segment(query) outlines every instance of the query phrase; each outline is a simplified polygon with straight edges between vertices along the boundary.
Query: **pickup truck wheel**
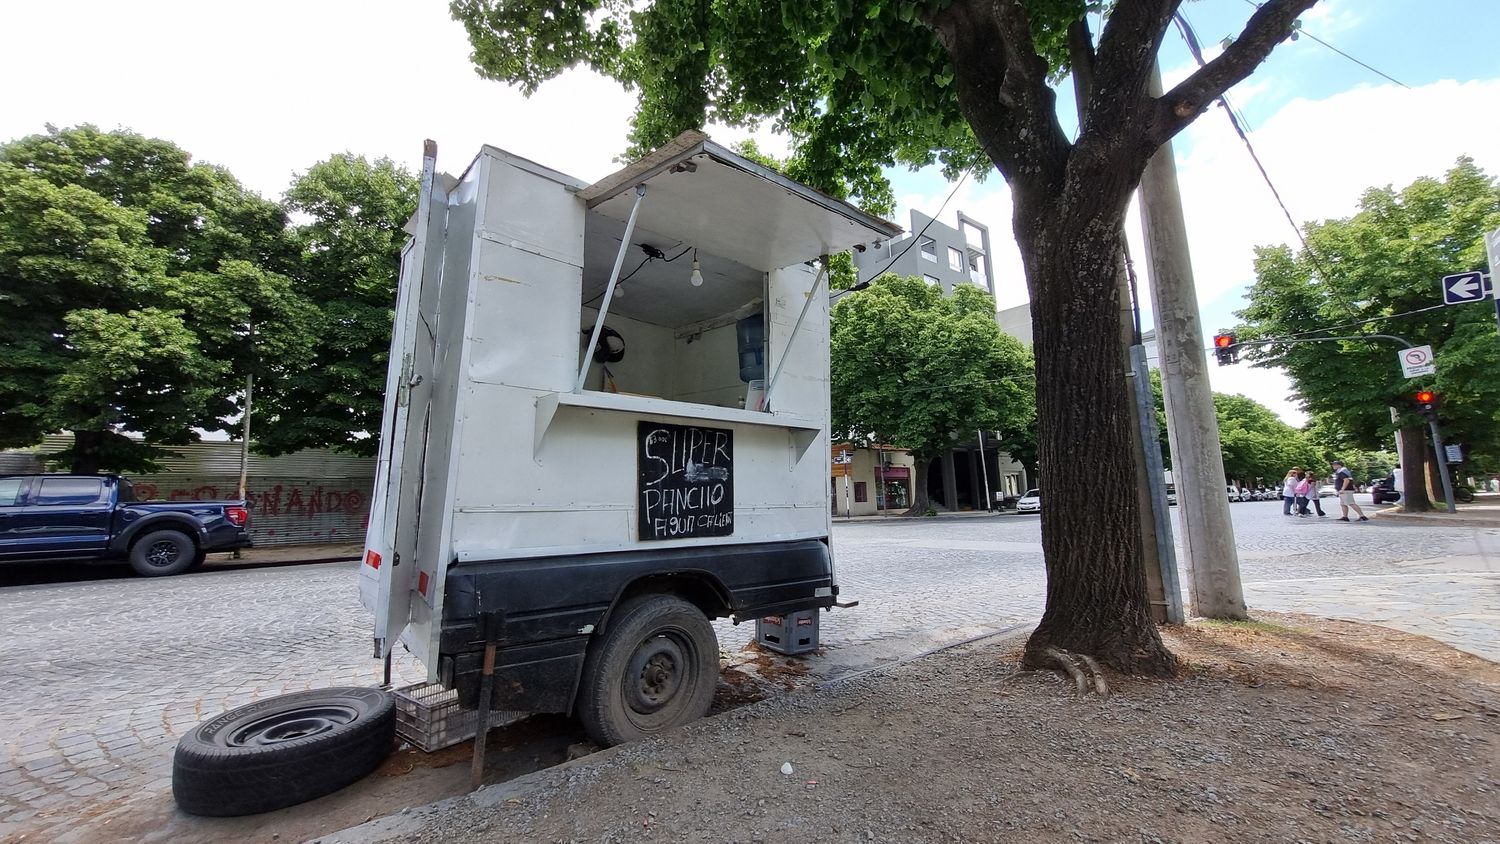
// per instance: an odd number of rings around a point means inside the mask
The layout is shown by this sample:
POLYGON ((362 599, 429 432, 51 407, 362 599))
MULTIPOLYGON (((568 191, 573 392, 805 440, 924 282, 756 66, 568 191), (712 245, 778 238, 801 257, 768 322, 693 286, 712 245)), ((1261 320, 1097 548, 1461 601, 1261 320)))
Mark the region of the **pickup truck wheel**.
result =
POLYGON ((174 754, 172 783, 174 799, 184 812, 200 816, 229 817, 270 811, 321 797, 357 781, 375 769, 391 752, 395 736, 396 712, 392 695, 379 689, 350 687, 312 690, 263 699, 200 723, 181 738, 174 754))
POLYGON ((130 564, 137 574, 144 576, 166 576, 179 574, 189 569, 198 555, 198 550, 194 541, 182 532, 168 529, 150 532, 141 537, 132 545, 129 556, 130 564))
POLYGON ((718 644, 712 627, 701 610, 681 598, 664 594, 635 599, 617 609, 601 639, 593 644, 586 659, 578 709, 579 717, 591 739, 605 747, 651 736, 704 716, 712 700, 718 675, 718 644))

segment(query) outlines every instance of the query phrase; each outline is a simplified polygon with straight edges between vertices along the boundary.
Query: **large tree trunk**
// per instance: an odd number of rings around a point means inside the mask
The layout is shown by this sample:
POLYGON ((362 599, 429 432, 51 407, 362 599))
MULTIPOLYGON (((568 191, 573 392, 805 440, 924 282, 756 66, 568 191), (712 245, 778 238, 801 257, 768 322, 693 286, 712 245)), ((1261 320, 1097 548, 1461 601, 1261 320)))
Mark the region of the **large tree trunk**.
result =
POLYGON ((1061 200, 1030 207, 1018 196, 1015 219, 1041 222, 1016 226, 1030 289, 1035 349, 1039 436, 1039 463, 1047 468, 1046 505, 1042 511, 1042 535, 1048 584, 1045 616, 1027 644, 1025 663, 1035 668, 1048 666, 1048 647, 1092 655, 1102 663, 1127 673, 1168 676, 1175 672, 1176 658, 1165 648, 1152 621, 1140 541, 1134 433, 1128 406, 1127 364, 1119 340, 1119 302, 1114 260, 1115 240, 1124 207, 1071 208, 1067 219, 1055 210, 1061 200), (1093 222, 1074 228, 1067 223, 1081 217, 1093 222))
POLYGON ((1404 488, 1402 492, 1401 504, 1405 512, 1429 512, 1434 509, 1427 491, 1425 468, 1428 462, 1428 453, 1430 446, 1425 429, 1419 426, 1409 426, 1401 430, 1401 453, 1400 458, 1404 488))
POLYGON ((927 488, 930 466, 933 460, 914 455, 912 474, 912 482, 913 492, 911 506, 903 512, 903 516, 924 516, 931 507, 929 493, 927 488))
POLYGON ((74 474, 92 475, 99 473, 101 466, 101 451, 107 433, 99 431, 75 431, 70 471, 74 474))

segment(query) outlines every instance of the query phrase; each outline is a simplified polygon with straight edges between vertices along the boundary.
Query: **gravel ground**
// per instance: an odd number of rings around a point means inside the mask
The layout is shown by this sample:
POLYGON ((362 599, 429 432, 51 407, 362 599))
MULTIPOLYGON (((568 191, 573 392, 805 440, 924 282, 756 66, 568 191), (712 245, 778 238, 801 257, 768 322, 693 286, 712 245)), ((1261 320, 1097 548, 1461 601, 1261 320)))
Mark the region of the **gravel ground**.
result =
POLYGON ((652 741, 623 746, 461 797, 347 830, 322 841, 738 841, 1485 841, 1500 841, 1500 667, 1424 638, 1354 623, 1267 613, 1248 625, 1198 624, 1166 633, 1187 668, 1177 680, 1153 683, 1114 677, 1111 698, 1075 697, 1070 684, 1049 673, 1018 672, 1019 638, 989 641, 726 713, 652 741))

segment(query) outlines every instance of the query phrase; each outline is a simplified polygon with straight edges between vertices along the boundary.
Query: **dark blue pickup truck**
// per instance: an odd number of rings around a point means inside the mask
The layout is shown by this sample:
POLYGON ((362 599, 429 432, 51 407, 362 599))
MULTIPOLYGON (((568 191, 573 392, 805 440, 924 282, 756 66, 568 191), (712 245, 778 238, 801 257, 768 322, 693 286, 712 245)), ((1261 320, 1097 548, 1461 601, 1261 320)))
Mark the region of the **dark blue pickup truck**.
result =
POLYGON ((206 553, 232 550, 253 544, 248 531, 249 516, 245 501, 136 502, 129 480, 115 475, 0 475, 0 563, 57 560, 127 560, 136 572, 147 577, 178 574, 201 565, 206 553))

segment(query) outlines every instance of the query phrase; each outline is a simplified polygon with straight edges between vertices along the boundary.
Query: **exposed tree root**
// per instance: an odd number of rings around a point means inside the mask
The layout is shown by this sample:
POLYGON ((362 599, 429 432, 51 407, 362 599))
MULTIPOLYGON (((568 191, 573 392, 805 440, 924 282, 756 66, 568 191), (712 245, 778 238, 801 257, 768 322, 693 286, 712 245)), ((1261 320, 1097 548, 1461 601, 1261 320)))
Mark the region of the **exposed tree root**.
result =
POLYGON ((1048 647, 1042 653, 1074 681, 1077 694, 1081 696, 1087 694, 1091 683, 1094 691, 1101 697, 1108 698, 1110 692, 1099 665, 1091 656, 1084 654, 1076 654, 1054 647, 1048 647))

